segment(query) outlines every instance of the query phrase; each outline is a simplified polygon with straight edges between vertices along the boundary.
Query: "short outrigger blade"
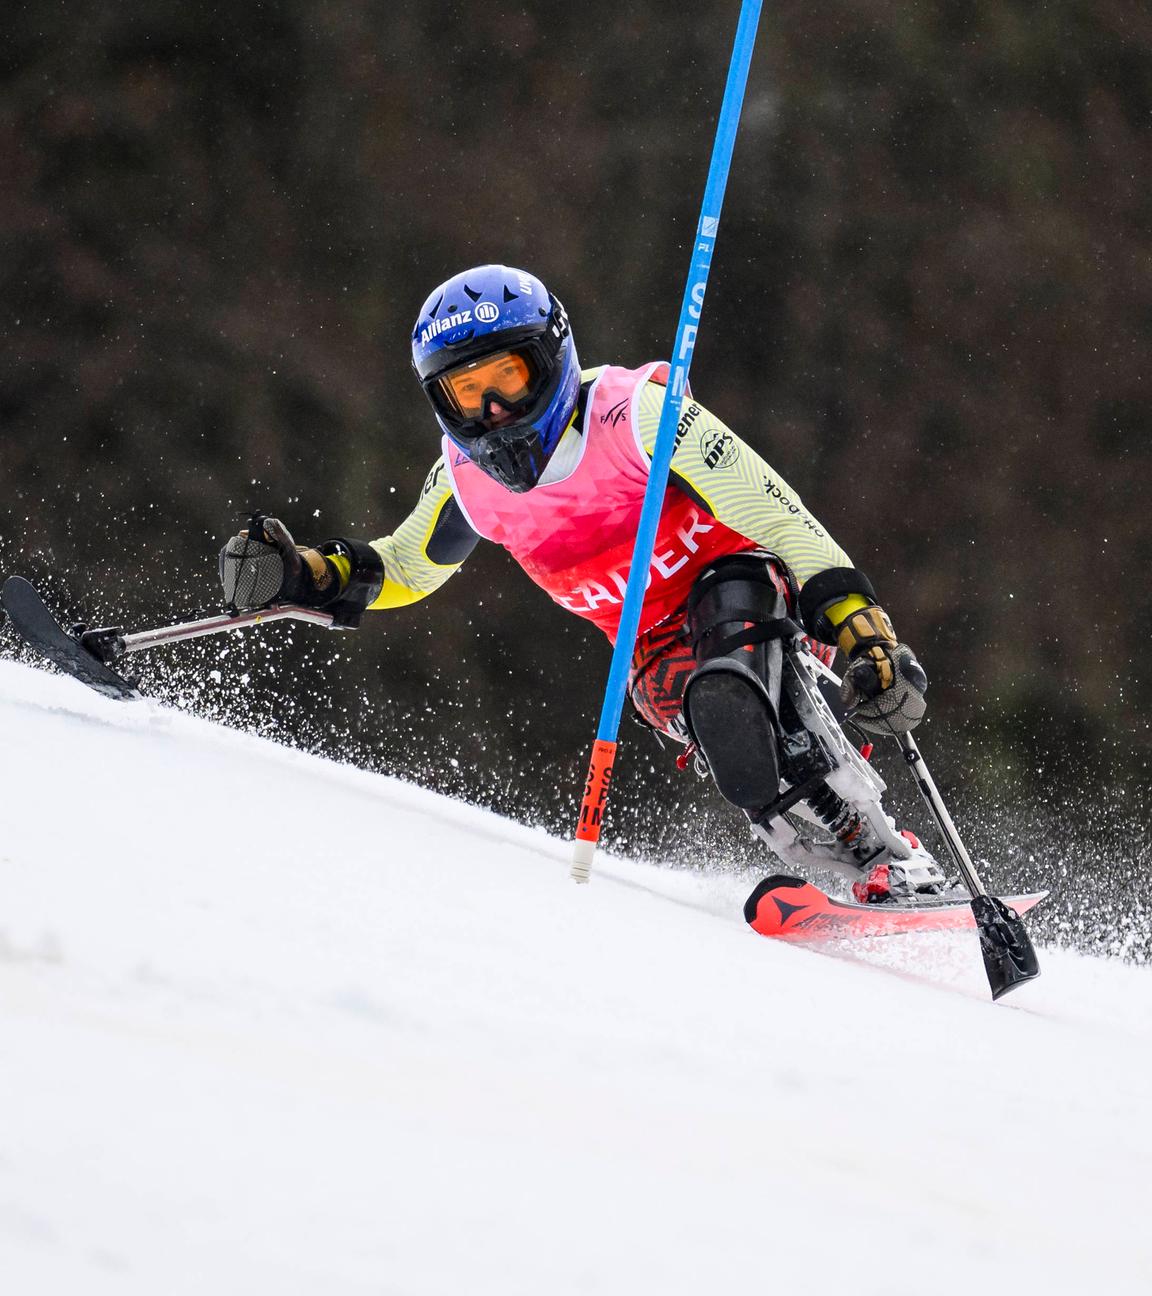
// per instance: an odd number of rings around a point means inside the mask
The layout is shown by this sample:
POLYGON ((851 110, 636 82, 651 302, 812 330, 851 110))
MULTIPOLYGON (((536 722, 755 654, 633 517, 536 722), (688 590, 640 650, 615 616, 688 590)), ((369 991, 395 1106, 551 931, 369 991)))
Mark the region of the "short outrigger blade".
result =
POLYGON ((1001 899, 986 894, 973 896, 971 905, 979 936, 982 955, 993 1001, 997 1000, 1016 986, 1039 976, 1040 968, 1036 953, 1021 916, 1001 899))
POLYGON ((249 611, 225 614, 147 631, 126 634, 118 627, 91 629, 78 624, 69 633, 62 628, 30 582, 16 575, 7 579, 0 590, 0 603, 16 632, 30 648, 68 674, 107 697, 120 700, 140 699, 136 681, 118 674, 113 665, 133 653, 174 642, 285 619, 299 620, 330 628, 352 628, 352 622, 341 623, 330 613, 295 605, 274 605, 249 611))
POLYGON ((0 599, 14 629, 27 645, 62 671, 108 697, 123 700, 141 698, 133 682, 119 675, 108 664, 122 654, 123 637, 119 628, 90 631, 79 625, 71 635, 59 625, 31 583, 17 575, 6 580, 0 593, 0 599))

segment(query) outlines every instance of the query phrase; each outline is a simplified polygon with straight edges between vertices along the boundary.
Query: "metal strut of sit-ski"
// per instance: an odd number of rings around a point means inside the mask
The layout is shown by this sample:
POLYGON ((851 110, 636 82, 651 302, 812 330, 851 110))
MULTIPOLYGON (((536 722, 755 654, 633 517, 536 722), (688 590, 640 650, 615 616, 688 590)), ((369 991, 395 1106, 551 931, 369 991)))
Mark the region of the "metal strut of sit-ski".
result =
POLYGON ((688 373, 696 339, 761 8, 761 0, 743 0, 741 8, 682 305, 646 490, 639 520, 614 651, 573 844, 571 875, 576 882, 588 883, 607 803, 632 653, 638 630, 647 578, 675 442, 675 435, 688 385, 688 373))

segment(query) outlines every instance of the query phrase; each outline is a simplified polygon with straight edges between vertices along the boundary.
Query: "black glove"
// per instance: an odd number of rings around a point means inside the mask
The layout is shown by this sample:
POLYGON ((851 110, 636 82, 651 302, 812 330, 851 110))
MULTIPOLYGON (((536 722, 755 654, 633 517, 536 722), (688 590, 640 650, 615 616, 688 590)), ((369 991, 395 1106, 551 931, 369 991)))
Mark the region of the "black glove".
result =
POLYGON ((897 642, 890 621, 882 609, 873 605, 854 612, 837 628, 839 647, 850 659, 841 686, 841 700, 851 713, 851 720, 868 731, 879 733, 903 733, 917 727, 925 712, 926 674, 909 647, 897 642))
POLYGON ((273 603, 294 604, 318 608, 339 599, 341 591, 340 575, 334 564, 316 549, 295 545, 290 533, 279 519, 261 517, 250 530, 260 529, 255 537, 246 530, 232 538, 220 553, 219 564, 220 578, 228 605, 240 608, 261 608, 273 603))

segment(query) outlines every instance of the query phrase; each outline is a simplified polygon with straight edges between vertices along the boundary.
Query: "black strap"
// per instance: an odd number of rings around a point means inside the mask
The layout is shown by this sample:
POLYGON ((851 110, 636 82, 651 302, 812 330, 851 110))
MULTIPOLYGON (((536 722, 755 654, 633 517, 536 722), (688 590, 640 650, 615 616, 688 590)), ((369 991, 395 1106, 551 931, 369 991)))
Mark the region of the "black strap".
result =
POLYGON ((797 804, 811 795, 824 783, 825 775, 818 772, 803 782, 780 795, 757 813, 748 815, 753 824, 762 824, 790 810, 797 804))
POLYGON ((730 607, 725 606, 722 613, 714 618, 709 625, 698 632, 697 639, 706 634, 713 632, 718 626, 738 622, 767 623, 764 606, 754 608, 730 607))
POLYGON ((788 639, 800 636, 805 632, 790 618, 785 617, 765 622, 761 622, 725 637, 717 643, 710 645, 709 656, 714 657, 726 656, 742 648, 779 639, 788 639))
POLYGON ((378 552, 365 541, 336 538, 315 546, 326 558, 341 554, 350 560, 350 572, 347 585, 327 609, 337 615, 337 623, 352 626, 358 621, 358 617, 353 621, 354 614, 364 611, 378 596, 382 588, 385 576, 383 561, 378 552))

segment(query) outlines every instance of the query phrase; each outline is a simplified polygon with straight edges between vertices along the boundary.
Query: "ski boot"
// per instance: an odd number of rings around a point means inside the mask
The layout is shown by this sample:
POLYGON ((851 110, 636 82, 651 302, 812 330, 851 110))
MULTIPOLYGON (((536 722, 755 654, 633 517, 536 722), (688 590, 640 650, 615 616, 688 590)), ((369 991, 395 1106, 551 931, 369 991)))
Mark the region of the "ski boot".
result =
POLYGON ((905 861, 892 859, 870 866, 866 874, 851 884, 852 899, 859 904, 906 904, 944 895, 948 883, 940 865, 910 830, 899 830, 899 835, 907 842, 912 852, 911 857, 905 861))

